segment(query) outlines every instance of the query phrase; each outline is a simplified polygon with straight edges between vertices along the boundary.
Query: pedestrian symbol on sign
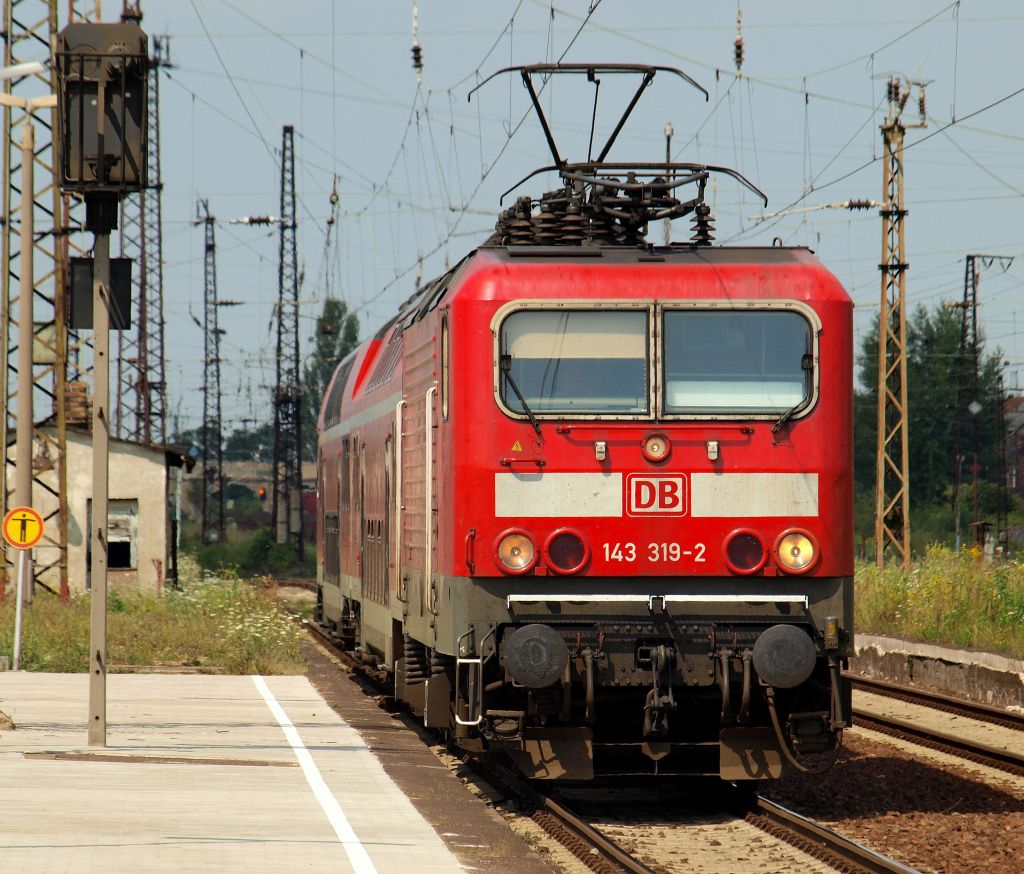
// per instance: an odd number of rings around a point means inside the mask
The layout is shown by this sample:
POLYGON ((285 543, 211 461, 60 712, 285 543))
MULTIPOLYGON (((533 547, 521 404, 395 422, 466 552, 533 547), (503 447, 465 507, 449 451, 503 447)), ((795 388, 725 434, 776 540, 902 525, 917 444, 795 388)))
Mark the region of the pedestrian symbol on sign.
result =
POLYGON ((45 533, 45 525, 42 517, 39 512, 30 507, 16 507, 8 512, 3 521, 3 536, 7 543, 13 547, 24 550, 30 549, 39 543, 45 533))

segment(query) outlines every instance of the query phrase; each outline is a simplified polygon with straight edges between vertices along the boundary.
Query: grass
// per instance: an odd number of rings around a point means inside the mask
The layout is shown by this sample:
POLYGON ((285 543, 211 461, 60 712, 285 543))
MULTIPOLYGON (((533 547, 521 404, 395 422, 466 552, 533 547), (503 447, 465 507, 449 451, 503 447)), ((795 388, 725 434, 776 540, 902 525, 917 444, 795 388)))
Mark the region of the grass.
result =
POLYGON ((892 564, 880 573, 874 564, 859 563, 856 570, 856 625, 859 632, 888 634, 929 642, 1001 653, 1016 658, 1024 658, 1024 564, 1013 560, 986 563, 970 551, 956 552, 948 548, 932 545, 906 572, 892 564))
MULTIPOLYGON (((108 660, 112 670, 135 665, 190 666, 234 674, 301 674, 305 667, 300 650, 301 633, 277 601, 273 585, 265 579, 246 580, 223 568, 215 577, 204 573, 187 556, 182 559, 183 589, 158 596, 110 592, 108 604, 108 660)), ((1011 560, 987 563, 972 554, 934 545, 906 572, 892 564, 880 573, 872 563, 860 562, 856 569, 856 623, 858 632, 887 634, 935 643, 997 652, 1024 659, 1024 563, 1011 560)), ((65 606, 44 592, 24 612, 21 665, 29 671, 83 672, 88 664, 89 596, 80 594, 65 606)), ((12 653, 15 599, 9 596, 0 606, 0 654, 12 653)))
MULTIPOLYGON (((300 649, 301 632, 277 602, 272 589, 258 580, 244 580, 230 573, 204 578, 195 564, 183 560, 183 588, 168 591, 162 596, 112 592, 108 596, 108 662, 112 671, 138 665, 182 666, 205 668, 228 674, 303 674, 305 666, 300 649)), ((65 606, 43 591, 23 613, 21 668, 31 671, 82 672, 88 669, 90 596, 78 594, 65 606)), ((12 653, 15 606, 13 597, 8 597, 0 607, 0 653, 12 653)))

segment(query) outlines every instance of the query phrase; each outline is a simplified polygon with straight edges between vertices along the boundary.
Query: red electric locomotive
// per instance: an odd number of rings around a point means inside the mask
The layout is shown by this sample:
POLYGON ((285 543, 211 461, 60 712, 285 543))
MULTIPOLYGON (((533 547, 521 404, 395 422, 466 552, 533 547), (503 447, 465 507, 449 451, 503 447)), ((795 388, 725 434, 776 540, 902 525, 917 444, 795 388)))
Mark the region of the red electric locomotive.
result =
MULTIPOLYGON (((318 616, 339 638, 393 671, 397 697, 468 750, 504 750, 530 777, 582 779, 607 771, 718 774, 730 780, 776 777, 788 766, 805 769, 804 755, 836 749, 850 717, 849 689, 839 672, 852 649, 852 302, 835 277, 804 247, 715 247, 703 189, 712 168, 686 164, 612 165, 603 161, 556 165, 564 184, 535 202, 523 197, 502 215, 491 239, 405 303, 394 319, 340 364, 324 399, 319 425, 318 616), (694 242, 658 246, 643 239, 650 220, 691 215, 694 242)), ((524 67, 523 80, 553 67, 524 67)), ((605 74, 625 67, 578 65, 605 74)))

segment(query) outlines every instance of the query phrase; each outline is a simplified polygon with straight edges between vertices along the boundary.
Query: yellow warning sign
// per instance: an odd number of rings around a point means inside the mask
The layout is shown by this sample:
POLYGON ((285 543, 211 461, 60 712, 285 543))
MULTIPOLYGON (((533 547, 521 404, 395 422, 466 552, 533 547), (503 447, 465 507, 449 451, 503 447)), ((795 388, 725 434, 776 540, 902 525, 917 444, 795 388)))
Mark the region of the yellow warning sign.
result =
POLYGON ((519 440, 516 440, 511 448, 511 452, 522 452, 523 450, 522 446, 519 440))
POLYGON ((18 549, 29 549, 37 545, 44 535, 45 525, 42 517, 39 512, 30 507, 16 507, 8 512, 3 521, 3 535, 8 544, 18 549))

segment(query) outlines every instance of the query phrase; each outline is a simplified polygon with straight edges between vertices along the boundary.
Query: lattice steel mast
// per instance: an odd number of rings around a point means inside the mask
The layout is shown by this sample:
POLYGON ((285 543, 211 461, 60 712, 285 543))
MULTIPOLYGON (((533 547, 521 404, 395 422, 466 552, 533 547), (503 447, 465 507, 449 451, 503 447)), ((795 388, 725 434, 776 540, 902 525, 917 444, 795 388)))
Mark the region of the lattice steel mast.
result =
POLYGON ((203 461, 202 526, 202 538, 205 543, 223 540, 225 533, 225 508, 221 409, 219 305, 217 291, 215 230, 215 218, 210 214, 207 200, 201 199, 198 204, 196 224, 204 224, 204 367, 202 445, 203 461))
POLYGON ((166 439, 166 396, 162 278, 162 187, 159 136, 159 84, 161 67, 170 67, 167 36, 154 36, 148 76, 147 180, 144 192, 126 197, 122 203, 121 254, 134 260, 132 275, 134 316, 131 329, 119 332, 119 350, 117 374, 117 395, 114 422, 117 435, 143 443, 164 443, 166 439))
MULTIPOLYGON (((957 305, 961 310, 961 334, 957 360, 957 389, 955 427, 954 511, 955 543, 958 551, 962 544, 961 519, 961 492, 963 475, 965 418, 969 420, 972 437, 972 518, 973 538, 977 546, 982 546, 980 522, 979 488, 981 436, 980 431, 980 368, 978 317, 978 290, 980 283, 979 265, 987 269, 998 263, 1005 272, 1013 261, 1013 256, 969 254, 965 258, 965 270, 963 300, 957 305)), ((997 422, 1002 422, 1001 410, 996 410, 997 422)), ((1003 441, 1005 437, 1000 429, 999 440, 1003 441)), ((1005 480, 1005 472, 1001 469, 1000 476, 1005 480)), ((1001 517, 997 511, 997 528, 1001 517)), ((1000 390, 1000 404, 1004 401, 1000 390)), ((997 529, 997 537, 1002 535, 997 529)))
POLYGON ((297 221, 295 188, 293 127, 287 124, 283 129, 281 160, 279 278, 279 294, 277 306, 276 379, 274 394, 274 471, 272 505, 272 524, 277 542, 294 544, 300 560, 303 554, 303 536, 301 512, 302 479, 301 470, 301 385, 299 365, 299 272, 297 250, 297 221))
MULTIPOLYGON (((5 376, 0 381, 0 402, 5 412, 0 430, 0 473, 4 482, 0 494, 0 512, 6 512, 13 494, 14 466, 10 449, 17 426, 16 416, 18 293, 19 236, 9 217, 19 215, 22 196, 32 197, 35 229, 33 252, 33 395, 37 402, 33 417, 33 445, 25 450, 33 453, 33 502, 45 511, 47 536, 36 550, 36 576, 47 576, 63 597, 68 597, 67 554, 68 547, 66 417, 68 349, 65 284, 71 233, 70 204, 57 187, 53 142, 57 111, 35 110, 33 192, 23 192, 19 145, 23 126, 33 123, 22 109, 5 108, 3 146, 3 215, 7 220, 2 258, 2 302, 0 318, 0 358, 5 366, 5 376), (49 408, 37 408, 41 398, 49 408)), ((3 0, 4 67, 39 59, 40 50, 51 52, 58 30, 66 22, 99 18, 96 3, 59 3, 67 12, 65 21, 58 21, 58 0, 3 0)), ((41 74, 4 81, 4 92, 25 99, 57 91, 56 68, 51 56, 48 69, 41 74)), ((0 593, 6 580, 8 566, 0 561, 0 593)))
POLYGON ((883 135, 883 206, 880 212, 882 217, 881 306, 879 326, 879 358, 876 481, 876 563, 881 568, 884 564, 887 546, 894 551, 904 567, 909 567, 911 538, 909 496, 906 335, 906 272, 908 268, 905 253, 904 222, 907 212, 904 206, 903 146, 906 127, 925 127, 924 83, 893 76, 888 81, 888 116, 881 128, 883 135), (920 123, 906 126, 900 117, 914 86, 919 89, 920 123))

